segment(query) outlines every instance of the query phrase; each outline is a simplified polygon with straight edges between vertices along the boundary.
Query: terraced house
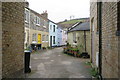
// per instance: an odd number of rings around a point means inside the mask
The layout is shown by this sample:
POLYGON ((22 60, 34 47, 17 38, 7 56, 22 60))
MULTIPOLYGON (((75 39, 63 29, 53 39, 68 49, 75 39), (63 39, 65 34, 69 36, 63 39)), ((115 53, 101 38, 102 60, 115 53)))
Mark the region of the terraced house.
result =
POLYGON ((41 14, 38 13, 34 11, 27 7, 26 6, 25 12, 26 16, 25 21, 26 24, 25 29, 25 45, 26 47, 24 48, 31 46, 33 50, 36 49, 41 49, 43 47, 48 47, 49 45, 49 34, 48 23, 49 25, 47 17, 48 16, 47 12, 45 12, 41 14))
POLYGON ((58 42, 57 44, 57 33, 58 29, 57 31, 58 25, 56 23, 50 20, 49 21, 49 45, 50 47, 54 47, 57 46, 58 42))

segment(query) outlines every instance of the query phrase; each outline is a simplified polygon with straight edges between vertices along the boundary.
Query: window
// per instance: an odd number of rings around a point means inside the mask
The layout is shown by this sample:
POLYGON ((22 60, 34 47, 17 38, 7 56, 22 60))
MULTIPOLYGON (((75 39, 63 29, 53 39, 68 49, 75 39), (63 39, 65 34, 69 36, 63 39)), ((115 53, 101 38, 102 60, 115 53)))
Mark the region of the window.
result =
POLYGON ((36 18, 35 22, 37 25, 37 15, 36 18))
POLYGON ((45 35, 42 35, 42 41, 45 41, 45 35))
POLYGON ((53 25, 53 32, 55 32, 55 25, 53 25))
POLYGON ((73 42, 76 41, 76 33, 73 33, 73 42))
POLYGON ((35 19, 36 19, 35 22, 37 25, 40 25, 40 18, 36 16, 35 19))
POLYGON ((35 32, 32 36, 32 41, 36 41, 37 35, 35 32))
POLYGON ((29 11, 27 10, 25 10, 25 21, 28 22, 29 22, 29 11))
POLYGON ((24 34, 24 41, 26 41, 26 31, 24 34))
POLYGON ((27 31, 27 36, 26 34, 27 38, 27 42, 29 42, 29 31, 27 31))
POLYGON ((32 41, 34 41, 34 33, 32 36, 32 41))
POLYGON ((53 44, 55 44, 55 36, 53 36, 53 44))
POLYGON ((50 25, 50 30, 52 30, 52 25, 50 25))
POLYGON ((47 42, 49 37, 49 36, 47 34, 46 39, 47 42))

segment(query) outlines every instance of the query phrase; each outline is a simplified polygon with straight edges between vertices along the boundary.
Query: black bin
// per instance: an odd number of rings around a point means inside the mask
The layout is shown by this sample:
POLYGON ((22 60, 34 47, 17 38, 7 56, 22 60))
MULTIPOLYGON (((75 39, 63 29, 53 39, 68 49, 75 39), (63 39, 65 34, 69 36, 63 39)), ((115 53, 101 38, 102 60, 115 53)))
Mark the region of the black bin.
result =
POLYGON ((31 72, 30 65, 30 56, 31 52, 28 50, 23 51, 25 52, 25 53, 24 66, 24 72, 26 73, 30 73, 31 72))

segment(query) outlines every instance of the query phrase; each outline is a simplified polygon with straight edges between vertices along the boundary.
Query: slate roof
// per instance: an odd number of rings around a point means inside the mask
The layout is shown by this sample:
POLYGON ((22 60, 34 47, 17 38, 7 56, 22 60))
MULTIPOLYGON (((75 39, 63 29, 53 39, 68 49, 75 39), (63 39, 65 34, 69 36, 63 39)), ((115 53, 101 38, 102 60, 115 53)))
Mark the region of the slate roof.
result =
POLYGON ((73 29, 71 29, 67 32, 78 31, 85 31, 83 30, 88 31, 90 30, 90 22, 83 22, 85 23, 80 23, 72 28, 73 29))

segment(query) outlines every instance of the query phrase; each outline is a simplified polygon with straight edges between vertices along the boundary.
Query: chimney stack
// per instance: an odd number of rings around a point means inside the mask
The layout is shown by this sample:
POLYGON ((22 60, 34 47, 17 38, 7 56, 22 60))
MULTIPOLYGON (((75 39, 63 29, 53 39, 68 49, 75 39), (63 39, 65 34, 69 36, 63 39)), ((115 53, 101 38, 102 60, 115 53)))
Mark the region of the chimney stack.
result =
POLYGON ((41 14, 44 18, 48 18, 48 14, 46 9, 45 13, 44 10, 42 14, 41 14))

